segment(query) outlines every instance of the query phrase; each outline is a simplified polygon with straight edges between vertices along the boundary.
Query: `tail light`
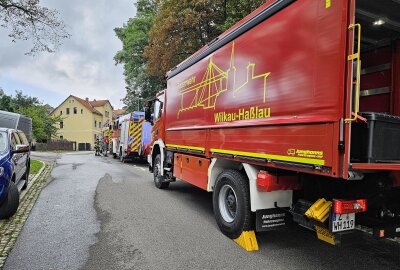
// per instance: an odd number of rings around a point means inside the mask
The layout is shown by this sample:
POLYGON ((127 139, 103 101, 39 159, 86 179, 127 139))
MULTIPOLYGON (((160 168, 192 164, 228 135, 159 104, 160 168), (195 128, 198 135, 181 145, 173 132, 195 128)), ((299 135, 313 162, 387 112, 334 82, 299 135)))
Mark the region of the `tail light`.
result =
POLYGON ((339 214, 345 214, 354 213, 365 212, 367 209, 367 200, 363 199, 359 199, 357 200, 333 200, 333 209, 334 213, 339 214))
POLYGON ((274 175, 264 171, 261 171, 257 173, 257 187, 259 191, 268 192, 280 190, 298 190, 301 188, 301 184, 297 175, 282 175, 280 176, 274 175))

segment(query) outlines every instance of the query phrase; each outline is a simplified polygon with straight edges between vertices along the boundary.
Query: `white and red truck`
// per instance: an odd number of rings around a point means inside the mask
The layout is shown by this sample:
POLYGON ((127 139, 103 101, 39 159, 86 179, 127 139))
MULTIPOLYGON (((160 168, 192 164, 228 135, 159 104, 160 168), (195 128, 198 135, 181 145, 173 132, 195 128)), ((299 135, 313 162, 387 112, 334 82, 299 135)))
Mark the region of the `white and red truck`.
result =
POLYGON ((135 112, 137 111, 121 116, 118 120, 118 144, 113 147, 116 150, 121 161, 124 161, 128 159, 141 158, 146 158, 148 153, 151 136, 151 126, 149 122, 145 121, 144 116, 144 112, 135 112))

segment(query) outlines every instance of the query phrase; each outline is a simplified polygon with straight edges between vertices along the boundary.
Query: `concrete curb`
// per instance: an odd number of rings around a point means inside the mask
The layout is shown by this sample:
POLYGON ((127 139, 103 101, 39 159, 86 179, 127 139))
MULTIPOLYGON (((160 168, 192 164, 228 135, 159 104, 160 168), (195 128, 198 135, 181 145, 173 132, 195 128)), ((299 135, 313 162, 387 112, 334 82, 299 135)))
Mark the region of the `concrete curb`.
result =
POLYGON ((8 255, 9 255, 30 213, 44 186, 45 186, 53 168, 53 165, 43 163, 45 164, 39 172, 35 176, 29 184, 28 188, 20 198, 20 204, 17 213, 11 218, 7 220, 0 221, 0 270, 2 269, 4 265, 8 255))

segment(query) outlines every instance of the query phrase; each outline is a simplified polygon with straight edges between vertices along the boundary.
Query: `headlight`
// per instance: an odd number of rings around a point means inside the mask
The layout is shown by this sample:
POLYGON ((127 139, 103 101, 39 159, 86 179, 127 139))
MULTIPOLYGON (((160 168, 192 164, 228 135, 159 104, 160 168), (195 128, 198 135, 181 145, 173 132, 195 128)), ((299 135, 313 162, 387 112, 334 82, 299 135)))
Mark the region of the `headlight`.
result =
POLYGON ((4 170, 4 168, 2 167, 0 167, 0 177, 3 176, 4 170))

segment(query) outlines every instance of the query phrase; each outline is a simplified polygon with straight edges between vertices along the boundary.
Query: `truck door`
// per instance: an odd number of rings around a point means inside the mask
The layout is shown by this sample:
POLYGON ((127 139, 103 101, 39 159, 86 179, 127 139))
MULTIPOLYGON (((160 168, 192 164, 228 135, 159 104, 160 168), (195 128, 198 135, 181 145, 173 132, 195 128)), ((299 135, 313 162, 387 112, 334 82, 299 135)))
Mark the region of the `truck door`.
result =
POLYGON ((400 3, 396 1, 350 0, 349 9, 348 68, 348 84, 346 122, 348 130, 346 136, 349 140, 348 154, 347 159, 352 169, 376 169, 389 170, 395 168, 400 169, 400 147, 397 142, 400 134, 399 99, 399 67, 400 59, 399 55, 400 43, 400 17, 399 13, 400 3))
POLYGON ((121 132, 121 142, 123 155, 125 155, 125 151, 127 150, 127 145, 128 137, 127 135, 129 127, 130 121, 129 119, 125 118, 123 122, 122 121, 121 132))
POLYGON ((164 128, 164 121, 165 103, 165 91, 162 91, 157 97, 157 98, 154 103, 154 125, 152 131, 153 139, 157 140, 157 139, 161 138, 159 139, 165 140, 164 135, 165 137, 164 128))

